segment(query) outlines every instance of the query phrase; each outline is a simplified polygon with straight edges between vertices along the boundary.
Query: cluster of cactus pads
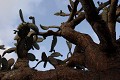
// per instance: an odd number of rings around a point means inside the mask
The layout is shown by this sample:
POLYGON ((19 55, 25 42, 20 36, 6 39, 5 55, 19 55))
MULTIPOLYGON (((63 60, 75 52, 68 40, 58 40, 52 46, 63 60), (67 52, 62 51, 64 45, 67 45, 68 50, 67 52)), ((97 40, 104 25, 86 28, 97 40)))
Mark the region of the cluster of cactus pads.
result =
MULTIPOLYGON (((44 41, 46 38, 47 37, 39 34, 39 30, 35 23, 35 18, 31 16, 28 18, 32 20, 32 22, 31 23, 27 22, 24 21, 26 20, 24 20, 22 11, 20 8, 19 12, 20 18, 22 22, 17 28, 17 30, 14 30, 14 34, 16 34, 15 38, 13 39, 16 40, 15 47, 10 48, 4 51, 1 58, 1 55, 0 58, 0 64, 2 65, 1 70, 4 70, 11 69, 11 67, 15 62, 13 58, 12 58, 8 60, 5 57, 4 59, 4 55, 7 53, 11 53, 13 52, 17 53, 18 57, 18 58, 22 59, 25 58, 31 61, 38 61, 38 62, 35 67, 32 68, 38 67, 37 66, 38 64, 42 62, 44 62, 43 68, 44 67, 45 69, 47 62, 48 62, 54 66, 56 69, 56 65, 62 64, 66 62, 55 58, 56 57, 62 56, 62 54, 59 54, 61 53, 55 51, 55 49, 54 49, 57 43, 57 36, 53 36, 53 39, 51 45, 51 50, 50 48, 51 55, 49 56, 48 57, 44 51, 41 56, 41 60, 36 59, 35 55, 32 53, 28 53, 29 50, 32 49, 34 50, 35 49, 39 50, 40 48, 39 44, 37 43, 44 41), (42 37, 39 37, 40 36, 42 37)), ((40 28, 44 30, 48 30, 50 28, 55 28, 59 29, 59 27, 57 26, 46 26, 40 25, 40 28)), ((70 42, 66 41, 69 49, 69 53, 67 54, 72 53, 71 51, 72 45, 70 42)), ((3 44, 2 46, 1 44, 0 49, 5 49, 3 44)))

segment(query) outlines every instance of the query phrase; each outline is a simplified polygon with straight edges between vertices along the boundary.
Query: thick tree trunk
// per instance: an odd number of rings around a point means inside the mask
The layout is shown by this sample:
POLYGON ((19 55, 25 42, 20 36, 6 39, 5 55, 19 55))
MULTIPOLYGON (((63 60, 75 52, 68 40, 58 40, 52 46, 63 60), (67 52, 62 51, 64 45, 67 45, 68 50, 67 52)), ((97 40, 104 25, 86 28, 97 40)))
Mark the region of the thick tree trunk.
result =
MULTIPOLYGON (((20 64, 16 67, 19 67, 10 71, 0 72, 0 79, 3 80, 119 80, 120 78, 120 46, 117 46, 115 53, 114 50, 110 56, 109 54, 109 50, 103 50, 99 44, 94 43, 90 36, 89 35, 77 32, 71 28, 69 24, 62 24, 61 27, 61 29, 59 33, 63 37, 76 45, 77 45, 72 56, 69 60, 68 63, 62 65, 58 65, 55 69, 47 71, 40 71, 34 70, 29 68, 27 64, 28 64, 28 61, 23 59, 18 60, 15 65, 20 64), (86 67, 89 70, 85 70, 86 67), (20 66, 21 64, 22 66, 22 67, 20 66), (72 40, 71 38, 72 35, 72 40), (22 61, 23 60, 23 63, 22 61)), ((119 40, 118 41, 119 43, 119 40)))
POLYGON ((116 68, 106 70, 104 71, 94 72, 96 71, 84 71, 79 69, 75 69, 67 67, 60 67, 54 70, 44 71, 39 71, 33 70, 29 68, 18 69, 10 71, 5 72, 1 72, 0 75, 0 80, 119 80, 120 78, 120 69, 114 69, 116 68))
MULTIPOLYGON (((26 33, 26 36, 21 34, 21 38, 18 42, 17 49, 18 59, 13 69, 11 70, 5 71, 1 71, 0 74, 0 80, 120 80, 120 39, 116 40, 116 34, 115 30, 116 24, 116 20, 120 21, 119 20, 120 12, 120 6, 117 6, 118 0, 110 0, 102 4, 97 8, 95 6, 93 1, 91 0, 75 0, 75 2, 73 2, 73 6, 71 11, 69 15, 69 19, 66 22, 61 24, 60 29, 56 32, 49 30, 48 31, 44 33, 44 32, 35 33, 35 35, 37 35, 45 37, 53 35, 56 36, 60 36, 64 38, 70 42, 76 45, 73 54, 68 60, 65 64, 55 65, 56 69, 54 69, 47 71, 39 71, 29 68, 27 56, 28 51, 30 50, 33 44, 33 40, 34 34, 30 37, 29 38, 30 39, 28 43, 32 43, 27 45, 26 41, 28 38, 27 34, 24 28, 20 30, 25 32, 23 33, 26 33), (88 34, 83 33, 75 31, 74 29, 79 23, 85 19, 85 17, 88 22, 94 31, 97 35, 100 41, 100 44, 96 44, 88 34), (99 11, 104 8, 105 7, 110 10, 109 11, 106 15, 107 19, 105 19, 99 15, 99 11), (82 3, 82 7, 84 11, 85 12, 77 11, 77 7, 80 1, 81 5, 82 3), (111 7, 106 7, 108 5, 111 7), (29 45, 31 47, 28 49, 29 45), (77 14, 78 16, 77 18, 76 16, 77 14), (74 18, 75 15, 75 19, 74 18)), ((34 28, 32 27, 33 31, 36 27, 34 28)))

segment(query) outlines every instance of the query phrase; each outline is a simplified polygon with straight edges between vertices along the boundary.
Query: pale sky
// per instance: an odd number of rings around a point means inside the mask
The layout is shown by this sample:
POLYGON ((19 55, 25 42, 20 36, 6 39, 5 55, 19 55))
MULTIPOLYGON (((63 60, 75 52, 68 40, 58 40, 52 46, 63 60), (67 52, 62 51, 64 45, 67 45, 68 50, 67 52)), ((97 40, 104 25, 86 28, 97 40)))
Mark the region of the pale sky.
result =
MULTIPOLYGON (((66 21, 67 17, 66 18, 55 16, 54 17, 54 13, 58 12, 58 11, 62 10, 66 12, 68 12, 67 5, 69 0, 0 0, 0 45, 4 44, 6 48, 13 47, 14 47, 14 39, 13 39, 15 35, 13 33, 15 32, 13 32, 21 22, 19 16, 19 9, 22 9, 24 17, 27 22, 30 21, 29 18, 29 16, 34 16, 36 20, 36 25, 39 27, 40 24, 48 26, 51 25, 55 25, 59 26, 62 22, 66 21)), ((38 59, 42 57, 40 56, 42 52, 46 52, 48 56, 49 55, 51 54, 49 52, 52 39, 52 37, 48 37, 43 43, 40 43, 40 48, 39 52, 38 50, 30 51, 33 52, 35 54, 38 59)), ((99 41, 96 35, 93 31, 88 23, 87 23, 85 19, 76 29, 76 30, 81 32, 90 34, 94 41, 98 43, 99 43, 99 41)), ((60 37, 56 47, 55 46, 56 51, 61 52, 64 56, 63 58, 59 58, 62 59, 66 58, 66 56, 67 52, 68 54, 68 49, 66 44, 65 39, 61 38, 60 37), (61 43, 62 41, 62 45, 61 43), (66 45, 63 45, 64 44, 66 45)), ((4 56, 8 58, 15 57, 15 58, 17 57, 14 53, 12 54, 11 54, 4 56)), ((119 24, 117 24, 117 39, 120 34, 120 32, 118 32, 120 29, 119 24)), ((40 65, 38 65, 37 69, 42 70, 43 68, 41 63, 40 65)), ((35 65, 36 62, 30 62, 30 65, 31 67, 35 65)), ((46 69, 50 69, 53 67, 49 65, 46 69)), ((2 54, 3 50, 0 50, 0 54, 2 54)), ((100 0, 101 1, 108 1, 106 0, 100 0)), ((97 0, 93 0, 96 2, 99 0, 97 0)))

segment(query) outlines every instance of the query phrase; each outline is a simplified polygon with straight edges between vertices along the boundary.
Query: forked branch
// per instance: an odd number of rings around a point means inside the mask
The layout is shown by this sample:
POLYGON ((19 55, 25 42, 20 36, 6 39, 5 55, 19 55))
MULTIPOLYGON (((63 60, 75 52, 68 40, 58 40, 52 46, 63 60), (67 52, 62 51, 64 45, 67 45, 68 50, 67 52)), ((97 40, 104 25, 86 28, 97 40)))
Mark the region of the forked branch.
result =
POLYGON ((116 18, 116 13, 118 0, 111 0, 110 5, 110 9, 108 15, 108 26, 112 37, 115 42, 116 39, 116 34, 115 30, 116 22, 117 16, 116 18))
POLYGON ((60 33, 62 37, 63 37, 72 43, 76 45, 83 46, 81 47, 85 48, 89 45, 94 44, 93 40, 92 39, 89 35, 82 33, 76 31, 69 27, 71 27, 71 24, 64 23, 66 24, 62 24, 60 28, 61 28, 61 29, 60 33), (71 37, 72 37, 72 38, 71 39, 71 37))
POLYGON ((85 16, 87 20, 90 24, 92 27, 94 31, 97 35, 99 39, 101 44, 105 47, 109 46, 113 46, 113 45, 112 41, 113 43, 112 38, 110 32, 106 23, 102 20, 98 14, 98 10, 97 12, 94 2, 91 0, 79 0, 81 3, 85 12, 85 16), (104 34, 105 33, 107 34, 104 34))
MULTIPOLYGON (((71 21, 71 23, 72 23, 74 27, 80 23, 85 19, 85 13, 83 12, 80 12, 76 14, 79 14, 78 17, 71 21)), ((111 3, 109 2, 111 1, 107 1, 107 2, 101 4, 97 9, 98 12, 111 3)))
POLYGON ((74 17, 77 11, 77 7, 79 2, 80 1, 76 0, 74 3, 72 11, 70 14, 69 18, 67 22, 71 22, 69 21, 73 20, 74 17))

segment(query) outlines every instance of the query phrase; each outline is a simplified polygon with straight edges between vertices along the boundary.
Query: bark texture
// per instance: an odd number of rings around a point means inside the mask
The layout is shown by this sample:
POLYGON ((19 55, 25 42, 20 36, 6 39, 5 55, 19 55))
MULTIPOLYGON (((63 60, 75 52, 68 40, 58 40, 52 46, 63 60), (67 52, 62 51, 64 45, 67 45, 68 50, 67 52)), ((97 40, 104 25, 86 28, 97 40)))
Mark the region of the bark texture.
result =
MULTIPOLYGON (((36 32, 31 35, 28 42, 26 43, 26 40, 28 37, 26 39, 26 36, 21 36, 20 38, 20 35, 24 35, 19 33, 20 40, 17 40, 18 44, 16 47, 16 51, 18 55, 18 59, 14 66, 15 67, 11 70, 5 70, 0 72, 0 80, 120 80, 120 39, 116 39, 116 29, 115 31, 116 26, 116 22, 120 22, 119 18, 120 12, 120 7, 118 4, 118 0, 108 0, 108 1, 104 3, 98 2, 99 6, 97 8, 95 5, 93 1, 94 0, 76 0, 74 1, 70 0, 70 4, 68 8, 69 8, 70 14, 66 14, 61 11, 58 15, 61 16, 69 16, 68 20, 60 25, 59 30, 55 32, 56 31, 49 30, 46 32, 36 32), (61 64, 55 64, 55 69, 50 70, 46 71, 38 71, 34 69, 31 69, 28 65, 28 61, 27 54, 31 47, 34 42, 32 38, 36 37, 34 36, 42 36, 45 38, 49 36, 59 36, 64 38, 70 42, 76 45, 72 56, 67 59, 67 61, 62 61, 65 63, 61 64), (100 41, 99 45, 93 41, 90 35, 84 33, 78 32, 74 30, 77 25, 81 23, 85 18, 97 35, 100 41), (78 4, 82 4, 82 8, 78 10, 78 4), (99 13, 102 9, 103 11, 104 12, 100 13, 99 13), (89 70, 84 70, 87 68, 89 70), (29 42, 29 47, 28 45, 28 44, 29 42), (27 49, 26 46, 26 44, 27 45, 27 49)), ((23 31, 27 30, 23 28, 18 31, 22 31, 26 34, 28 34, 23 31)), ((35 28, 31 28, 35 31, 38 30, 35 28)), ((26 32, 30 32, 29 28, 26 28, 29 30, 26 32)))

